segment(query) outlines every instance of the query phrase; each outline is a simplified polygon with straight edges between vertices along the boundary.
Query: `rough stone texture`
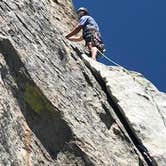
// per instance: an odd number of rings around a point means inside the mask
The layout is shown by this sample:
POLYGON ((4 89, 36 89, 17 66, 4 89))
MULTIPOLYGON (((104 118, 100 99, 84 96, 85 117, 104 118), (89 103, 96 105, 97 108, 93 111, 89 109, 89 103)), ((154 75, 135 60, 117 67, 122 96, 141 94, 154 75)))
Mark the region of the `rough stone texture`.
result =
POLYGON ((74 17, 71 1, 61 1, 21 0, 17 1, 13 0, 7 1, 4 0, 0 2, 0 18, 1 22, 0 35, 0 90, 1 94, 0 101, 0 122, 1 126, 0 131, 0 165, 72 165, 140 165, 145 163, 144 159, 130 139, 123 126, 118 119, 109 103, 105 94, 89 70, 79 57, 82 46, 78 45, 70 44, 63 36, 65 32, 69 31, 72 27, 71 23, 74 17))
POLYGON ((156 87, 139 73, 129 71, 123 68, 117 67, 107 67, 94 61, 90 59, 85 55, 83 55, 84 60, 87 65, 92 69, 93 73, 97 76, 102 80, 106 87, 107 92, 113 100, 119 109, 117 113, 121 112, 133 131, 140 140, 144 146, 145 146, 149 153, 160 166, 166 165, 166 143, 165 145, 166 139, 166 94, 158 91, 156 87))
MULTIPOLYGON (((126 127, 127 123, 120 118, 116 112, 116 108, 106 91, 101 85, 104 79, 98 80, 91 69, 85 65, 81 58, 82 44, 80 45, 68 42, 63 36, 68 32, 76 22, 76 18, 73 9, 71 1, 47 0, 9 0, 1 0, 0 5, 0 93, 0 165, 4 166, 9 165, 19 166, 50 165, 66 166, 83 165, 123 166, 148 165, 152 164, 157 166, 149 154, 140 148, 140 142, 133 138, 130 132, 126 127)), ((153 101, 159 108, 164 120, 165 116, 162 112, 166 109, 163 102, 165 95, 153 93, 153 101)), ((157 163, 160 156, 162 162, 164 162, 162 158, 162 148, 160 155, 156 153, 157 163)), ((139 136, 143 143, 144 139, 141 134, 139 136)), ((140 133, 145 130, 141 129, 140 133)))

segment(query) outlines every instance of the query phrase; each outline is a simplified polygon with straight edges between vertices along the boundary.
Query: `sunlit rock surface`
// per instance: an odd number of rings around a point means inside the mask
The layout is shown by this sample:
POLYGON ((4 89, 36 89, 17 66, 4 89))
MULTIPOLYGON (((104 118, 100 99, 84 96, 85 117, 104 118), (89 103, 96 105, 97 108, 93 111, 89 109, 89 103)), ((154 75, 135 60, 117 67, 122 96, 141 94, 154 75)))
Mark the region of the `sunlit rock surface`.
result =
POLYGON ((101 80, 105 87, 105 91, 112 100, 117 107, 117 114, 122 114, 124 118, 125 118, 129 125, 127 128, 131 128, 133 132, 139 140, 146 148, 151 156, 155 159, 158 164, 164 166, 166 163, 166 144, 163 142, 166 142, 166 94, 158 91, 156 87, 149 81, 143 77, 140 73, 132 72, 120 67, 107 67, 103 65, 92 60, 85 55, 83 55, 83 58, 88 67, 89 66, 96 77, 101 80))
POLYGON ((128 100, 126 92, 123 97, 120 93, 125 89, 126 82, 130 83, 131 90, 134 89, 132 80, 129 79, 130 76, 123 72, 119 68, 111 69, 94 62, 89 67, 88 63, 82 60, 82 56, 83 44, 79 45, 68 41, 64 38, 65 34, 71 30, 76 22, 76 18, 71 1, 47 0, 29 0, 11 1, 1 0, 0 5, 0 94, 0 165, 4 166, 9 165, 22 166, 44 165, 72 166, 77 165, 100 165, 113 166, 118 165, 127 166, 156 164, 161 165, 165 164, 164 152, 165 126, 164 122, 165 116, 165 93, 160 93, 152 86, 148 87, 152 90, 143 92, 144 85, 149 83, 141 77, 134 75, 139 81, 145 84, 138 87, 142 90, 139 95, 146 105, 143 102, 135 100, 128 100), (122 110, 124 112, 127 122, 120 117, 115 106, 114 99, 120 101, 122 110), (111 80, 107 78, 118 74, 123 75, 121 81, 111 80), (96 69, 96 64, 102 72, 102 76, 97 78, 92 68, 96 69), (138 109, 142 106, 142 111, 136 111, 134 117, 132 114, 132 105, 138 109), (109 80, 109 85, 105 89, 104 84, 105 80, 109 80), (151 115, 145 110, 148 105, 151 109, 151 115), (152 121, 149 122, 144 120, 152 117, 152 121), (156 151, 152 148, 152 143, 155 147, 156 151), (110 99, 111 92, 114 97, 110 99), (131 133, 130 128, 134 129, 131 133), (150 92, 152 96, 148 97, 150 92))

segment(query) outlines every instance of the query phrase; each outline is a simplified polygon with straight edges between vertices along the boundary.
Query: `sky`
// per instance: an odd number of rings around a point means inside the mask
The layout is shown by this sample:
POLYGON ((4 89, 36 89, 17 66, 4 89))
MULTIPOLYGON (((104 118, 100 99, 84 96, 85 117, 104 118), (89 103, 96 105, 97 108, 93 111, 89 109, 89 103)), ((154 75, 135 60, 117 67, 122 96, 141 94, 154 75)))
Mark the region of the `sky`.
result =
MULTIPOLYGON (((136 71, 143 74, 146 78, 152 82, 161 92, 166 92, 166 27, 166 0, 105 0, 101 1, 93 0, 73 0, 73 3, 76 9, 82 6, 88 8, 90 14, 96 21, 99 25, 102 36, 106 49, 106 55, 113 60, 123 66, 129 70, 136 71)), ((98 61, 107 65, 113 65, 102 57, 98 61)))

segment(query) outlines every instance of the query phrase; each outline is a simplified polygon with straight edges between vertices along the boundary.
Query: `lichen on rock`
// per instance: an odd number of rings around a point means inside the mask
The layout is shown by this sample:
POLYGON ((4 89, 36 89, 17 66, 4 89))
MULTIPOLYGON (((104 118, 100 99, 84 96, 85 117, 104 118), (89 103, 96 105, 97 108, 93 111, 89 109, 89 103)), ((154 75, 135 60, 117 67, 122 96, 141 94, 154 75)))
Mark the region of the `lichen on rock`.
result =
POLYGON ((24 94, 25 100, 32 108, 36 113, 40 114, 40 113, 42 110, 47 111, 53 112, 53 109, 49 102, 47 100, 41 93, 37 87, 35 87, 32 85, 28 83, 27 82, 25 86, 25 90, 24 94))

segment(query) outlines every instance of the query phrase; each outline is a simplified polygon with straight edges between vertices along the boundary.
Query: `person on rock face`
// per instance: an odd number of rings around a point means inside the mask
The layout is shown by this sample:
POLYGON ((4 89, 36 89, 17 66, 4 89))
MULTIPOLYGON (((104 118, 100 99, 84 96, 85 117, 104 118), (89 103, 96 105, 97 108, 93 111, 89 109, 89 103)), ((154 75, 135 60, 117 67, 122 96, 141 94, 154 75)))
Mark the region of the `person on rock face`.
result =
POLYGON ((82 41, 84 38, 87 47, 88 47, 90 54, 92 58, 92 59, 96 60, 96 55, 97 57, 98 50, 103 53, 105 49, 104 48, 104 44, 103 44, 99 30, 99 27, 95 20, 90 16, 88 10, 86 8, 82 7, 77 10, 77 14, 79 19, 79 22, 77 26, 67 35, 66 34, 66 38, 70 40, 71 41, 82 41), (78 33, 82 29, 83 31, 82 36, 78 37, 73 36, 78 33))

